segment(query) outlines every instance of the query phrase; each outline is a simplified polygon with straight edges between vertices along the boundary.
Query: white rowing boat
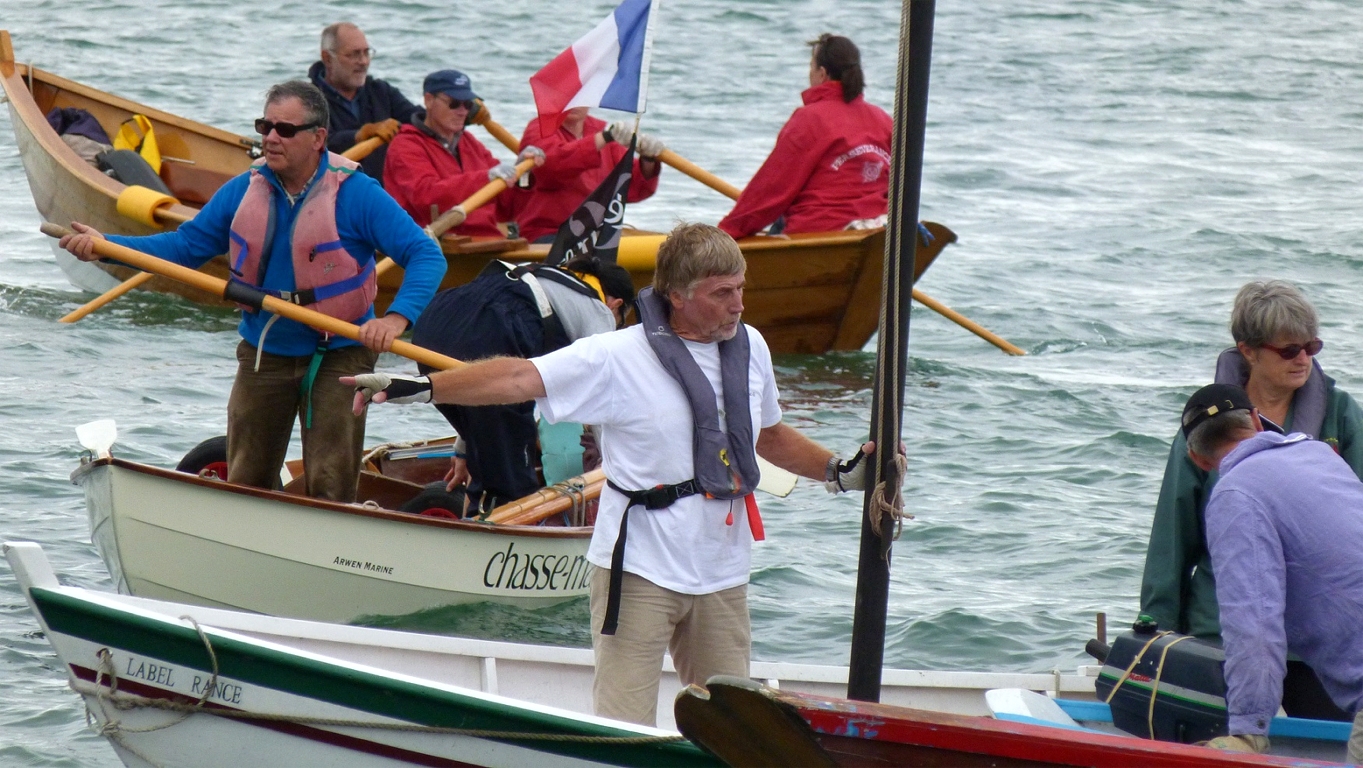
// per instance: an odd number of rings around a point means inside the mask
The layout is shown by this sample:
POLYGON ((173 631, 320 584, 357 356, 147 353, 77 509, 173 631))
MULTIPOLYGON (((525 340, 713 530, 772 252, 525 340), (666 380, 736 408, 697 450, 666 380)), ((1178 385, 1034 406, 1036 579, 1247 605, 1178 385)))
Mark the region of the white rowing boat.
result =
POLYGON ((284 616, 344 622, 379 616, 400 616, 445 606, 484 601, 535 608, 587 595, 591 567, 585 556, 591 533, 590 526, 499 525, 395 511, 423 490, 422 470, 406 468, 421 463, 438 479, 449 460, 435 445, 429 456, 409 450, 410 461, 382 461, 386 473, 366 472, 361 477, 359 503, 345 504, 310 498, 296 492, 257 489, 106 456, 86 458, 71 479, 85 494, 93 540, 120 593, 284 616))
MULTIPOLYGON (((39 545, 7 542, 3 550, 72 687, 83 696, 98 726, 128 766, 345 765, 717 765, 717 760, 686 743, 675 732, 671 702, 681 688, 668 660, 659 696, 659 729, 645 728, 590 716, 591 651, 435 636, 271 617, 60 586, 39 545)), ((1081 668, 1077 674, 1024 674, 885 670, 883 697, 889 703, 963 714, 987 715, 986 690, 1013 686, 1083 699, 1093 698, 1094 668, 1081 668)), ((752 677, 785 691, 834 696, 846 688, 846 667, 754 662, 752 677)))

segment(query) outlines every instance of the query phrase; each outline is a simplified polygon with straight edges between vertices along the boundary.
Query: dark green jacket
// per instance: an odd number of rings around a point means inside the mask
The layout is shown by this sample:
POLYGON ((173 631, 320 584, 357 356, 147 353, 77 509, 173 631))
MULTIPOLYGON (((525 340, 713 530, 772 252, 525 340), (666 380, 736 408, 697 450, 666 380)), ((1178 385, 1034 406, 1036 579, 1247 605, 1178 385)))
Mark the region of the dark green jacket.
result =
MULTIPOLYGON (((1210 639, 1220 639, 1219 613, 1210 556, 1206 550, 1203 513, 1217 476, 1198 469, 1188 457, 1185 439, 1180 430, 1173 441, 1153 521, 1140 595, 1141 612, 1155 618, 1160 628, 1210 639)), ((1325 417, 1318 438, 1332 445, 1359 476, 1363 479, 1363 412, 1350 395, 1334 387, 1334 381, 1327 376, 1328 396, 1325 417)), ((1293 415, 1290 409, 1284 430, 1292 432, 1293 415)))

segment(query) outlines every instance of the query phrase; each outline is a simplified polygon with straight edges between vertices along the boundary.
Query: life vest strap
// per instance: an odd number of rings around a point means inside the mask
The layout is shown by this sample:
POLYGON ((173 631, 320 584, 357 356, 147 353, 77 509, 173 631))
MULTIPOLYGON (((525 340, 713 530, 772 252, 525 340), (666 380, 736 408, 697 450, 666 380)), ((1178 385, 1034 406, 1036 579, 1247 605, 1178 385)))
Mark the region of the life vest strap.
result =
POLYGON ((625 490, 607 478, 607 485, 628 498, 629 502, 622 513, 621 522, 612 556, 607 606, 601 630, 602 635, 613 635, 617 632, 623 580, 623 564, 630 507, 641 506, 649 510, 663 509, 670 506, 679 499, 704 492, 695 478, 678 484, 660 485, 648 490, 634 491, 625 490))
POLYGON ((329 284, 297 291, 291 291, 267 289, 263 292, 299 306, 308 306, 329 298, 343 294, 356 289, 363 285, 375 268, 375 264, 371 259, 361 272, 351 277, 329 284))

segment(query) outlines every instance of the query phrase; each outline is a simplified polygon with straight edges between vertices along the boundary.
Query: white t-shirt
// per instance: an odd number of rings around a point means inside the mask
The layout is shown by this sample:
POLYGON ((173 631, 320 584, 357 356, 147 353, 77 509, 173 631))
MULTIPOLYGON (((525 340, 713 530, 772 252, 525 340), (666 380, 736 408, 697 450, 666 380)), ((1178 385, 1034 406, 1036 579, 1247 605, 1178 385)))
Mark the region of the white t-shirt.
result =
MULTIPOLYGON (((565 420, 601 425, 601 449, 606 476, 622 488, 637 490, 694 479, 691 408, 680 385, 667 372, 649 346, 640 325, 618 331, 587 337, 548 355, 532 359, 543 379, 547 395, 535 401, 544 417, 552 423, 565 420)), ((685 594, 707 594, 743 584, 749 580, 751 536, 743 500, 716 500, 693 494, 660 511, 635 507, 630 514, 623 568, 665 588, 685 594)), ((750 327, 749 400, 755 438, 761 429, 779 423, 781 415, 769 348, 760 333, 750 327)), ((588 561, 608 569, 627 498, 607 486, 603 491, 588 561)), ((714 388, 724 423, 718 344, 684 341, 714 388)))

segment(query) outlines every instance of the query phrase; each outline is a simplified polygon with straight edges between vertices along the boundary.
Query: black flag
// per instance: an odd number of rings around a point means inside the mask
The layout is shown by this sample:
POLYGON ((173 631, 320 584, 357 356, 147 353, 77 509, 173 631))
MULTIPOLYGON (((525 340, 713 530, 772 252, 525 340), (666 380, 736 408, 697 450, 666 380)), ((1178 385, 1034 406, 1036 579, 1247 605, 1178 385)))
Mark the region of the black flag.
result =
POLYGON ((592 256, 604 263, 616 262, 619 243, 619 229, 623 219, 629 187, 631 182, 635 145, 633 138, 626 153, 603 181, 559 228, 545 261, 549 265, 561 264, 582 256, 592 256))

